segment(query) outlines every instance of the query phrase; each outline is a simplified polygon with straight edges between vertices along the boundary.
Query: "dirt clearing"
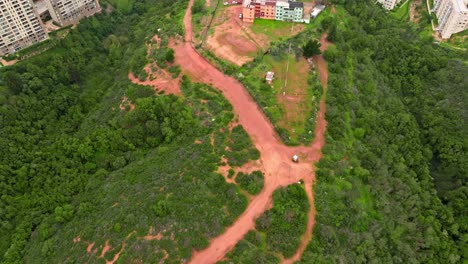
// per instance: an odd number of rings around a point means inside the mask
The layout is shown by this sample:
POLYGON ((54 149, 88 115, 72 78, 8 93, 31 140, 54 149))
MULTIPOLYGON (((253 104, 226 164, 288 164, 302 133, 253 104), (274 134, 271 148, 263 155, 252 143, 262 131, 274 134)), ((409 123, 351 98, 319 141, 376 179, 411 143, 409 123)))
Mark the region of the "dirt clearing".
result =
POLYGON ((256 55, 258 50, 267 45, 268 41, 265 36, 256 36, 248 27, 243 25, 242 19, 238 17, 241 12, 242 14, 242 6, 231 6, 220 10, 213 22, 212 28, 215 33, 207 37, 206 43, 206 47, 219 57, 239 66, 252 60, 256 55))
POLYGON ((244 23, 239 16, 242 12, 242 5, 236 5, 221 9, 215 16, 211 29, 215 32, 208 36, 206 42, 206 48, 211 51, 217 56, 234 64, 240 66, 251 61, 256 57, 258 52, 264 52, 268 47, 272 41, 278 40, 278 36, 292 36, 304 29, 304 25, 296 23, 286 23, 278 21, 265 20, 257 19, 254 24, 244 23))
POLYGON ((180 77, 173 79, 171 75, 166 71, 158 68, 154 73, 148 65, 145 69, 149 77, 143 81, 139 79, 131 72, 128 74, 128 78, 134 83, 140 85, 151 86, 157 91, 163 91, 167 94, 172 94, 181 95, 180 85, 180 81, 181 83, 180 77))

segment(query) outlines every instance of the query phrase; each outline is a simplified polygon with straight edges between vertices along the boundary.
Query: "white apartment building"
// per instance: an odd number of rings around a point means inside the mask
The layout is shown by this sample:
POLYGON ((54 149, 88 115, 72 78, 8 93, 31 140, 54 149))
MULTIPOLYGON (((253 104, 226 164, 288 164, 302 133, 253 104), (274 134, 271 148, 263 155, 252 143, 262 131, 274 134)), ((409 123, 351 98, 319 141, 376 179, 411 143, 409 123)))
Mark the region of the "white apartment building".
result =
POLYGON ((98 12, 102 11, 97 0, 46 0, 49 12, 53 20, 62 26, 66 26, 68 25, 77 23, 81 18, 91 16, 98 12))
POLYGON ((378 2, 382 4, 384 8, 388 10, 392 10, 401 0, 378 0, 378 2))
POLYGON ((451 37, 451 35, 468 29, 468 0, 434 0, 434 11, 438 19, 438 25, 437 29, 440 33, 442 38, 447 39, 451 37))
POLYGON ((21 49, 41 41, 46 40, 48 36, 43 27, 41 20, 33 7, 33 3, 29 0, 0 0, 0 56, 1 56, 13 53, 21 49))

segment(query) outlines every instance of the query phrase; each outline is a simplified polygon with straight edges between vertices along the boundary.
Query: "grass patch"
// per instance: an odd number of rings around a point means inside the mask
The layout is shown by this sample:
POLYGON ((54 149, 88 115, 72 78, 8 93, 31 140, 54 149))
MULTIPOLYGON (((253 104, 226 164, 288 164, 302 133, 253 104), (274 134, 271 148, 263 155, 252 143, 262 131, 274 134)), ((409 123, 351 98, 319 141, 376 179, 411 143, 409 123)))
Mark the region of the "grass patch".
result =
POLYGON ((259 100, 265 104, 264 110, 272 120, 281 136, 288 144, 295 145, 312 141, 312 132, 314 127, 316 104, 321 93, 321 87, 316 78, 316 74, 311 72, 310 67, 305 59, 300 56, 297 60, 292 48, 292 54, 288 56, 282 51, 281 56, 265 55, 262 59, 249 73, 249 82, 246 86, 252 93, 257 94, 259 100), (268 85, 265 80, 265 74, 269 71, 275 72, 275 76, 272 86, 268 85))
POLYGON ((129 13, 132 9, 135 0, 108 0, 111 4, 111 5, 115 6, 118 10, 125 14, 129 13))
POLYGON ((272 20, 262 19, 255 19, 254 22, 250 28, 254 33, 259 34, 263 34, 267 36, 270 42, 281 40, 288 37, 292 36, 296 32, 298 27, 302 30, 306 26, 302 23, 288 22, 272 20))
POLYGON ((409 10, 411 2, 412 1, 407 1, 404 3, 398 8, 391 11, 391 15, 396 18, 400 20, 405 20, 403 21, 409 20, 409 10))

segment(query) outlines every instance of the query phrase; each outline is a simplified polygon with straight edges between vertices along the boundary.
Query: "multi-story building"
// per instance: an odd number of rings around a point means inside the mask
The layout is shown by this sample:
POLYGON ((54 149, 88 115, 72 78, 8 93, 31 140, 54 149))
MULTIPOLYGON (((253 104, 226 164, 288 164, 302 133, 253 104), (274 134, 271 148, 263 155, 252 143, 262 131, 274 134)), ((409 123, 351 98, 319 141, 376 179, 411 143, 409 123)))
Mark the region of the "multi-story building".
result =
POLYGON ((81 18, 91 16, 98 12, 102 11, 97 0, 46 0, 49 12, 53 20, 62 26, 66 26, 68 25, 77 23, 81 18))
POLYGON ((378 0, 379 4, 380 2, 384 8, 388 10, 392 10, 401 0, 378 0))
POLYGON ((300 22, 304 22, 304 7, 302 2, 298 2, 285 0, 243 0, 243 22, 253 22, 256 18, 276 20, 300 22))
POLYGON ((41 41, 46 40, 48 36, 37 13, 33 7, 33 3, 29 0, 2 0, 0 3, 0 54, 1 56, 13 53, 21 49, 41 41))
POLYGON ((440 33, 443 39, 447 39, 451 37, 451 35, 468 29, 468 0, 435 0, 434 5, 434 11, 438 19, 438 25, 437 29, 440 33))

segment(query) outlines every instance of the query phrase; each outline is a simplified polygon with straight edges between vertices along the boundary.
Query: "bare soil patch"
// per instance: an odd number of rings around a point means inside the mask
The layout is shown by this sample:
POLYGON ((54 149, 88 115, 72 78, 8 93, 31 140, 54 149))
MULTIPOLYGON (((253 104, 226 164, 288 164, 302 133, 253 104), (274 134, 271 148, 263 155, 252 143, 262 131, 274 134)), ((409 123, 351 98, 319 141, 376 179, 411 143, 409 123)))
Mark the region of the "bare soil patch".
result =
POLYGON ((120 104, 119 105, 119 109, 122 111, 126 110, 128 106, 129 111, 130 111, 134 110, 135 106, 125 95, 122 99, 120 104))
MULTIPOLYGON (((141 80, 135 76, 132 72, 129 72, 128 77, 133 83, 140 85, 151 86, 157 91, 162 91, 168 94, 173 94, 180 95, 181 93, 180 87, 181 77, 173 78, 171 74, 167 70, 159 68, 155 62, 146 65, 144 69, 147 75, 147 80, 141 80)), ((158 49, 161 41, 161 40, 157 34, 152 39, 155 43, 158 49)), ((151 52, 151 43, 148 47, 147 57, 151 52)))
POLYGON ((150 229, 147 235, 143 237, 140 237, 140 238, 148 241, 153 240, 161 240, 163 237, 162 233, 160 231, 158 234, 154 235, 154 227, 150 227, 150 229))
POLYGON ((206 47, 219 57, 239 66, 252 60, 255 56, 257 51, 263 47, 268 43, 268 39, 264 36, 257 36, 250 30, 248 26, 244 25, 242 21, 238 16, 242 11, 242 5, 237 5, 225 8, 217 15, 213 22, 212 28, 215 32, 207 38, 206 47))
POLYGON ((410 8, 409 10, 410 14, 409 18, 411 22, 418 23, 419 23, 420 20, 422 16, 421 15, 416 9, 422 5, 422 1, 420 0, 415 0, 408 4, 410 4, 410 8))
POLYGON ((146 66, 145 69, 149 77, 145 80, 139 80, 131 71, 128 75, 128 78, 134 83, 140 85, 151 86, 157 91, 163 91, 167 94, 174 94, 179 95, 181 94, 180 85, 181 79, 180 77, 173 79, 171 75, 165 70, 158 68, 154 62, 153 66, 149 65, 146 66), (156 71, 153 71, 152 68, 156 68, 156 71))

